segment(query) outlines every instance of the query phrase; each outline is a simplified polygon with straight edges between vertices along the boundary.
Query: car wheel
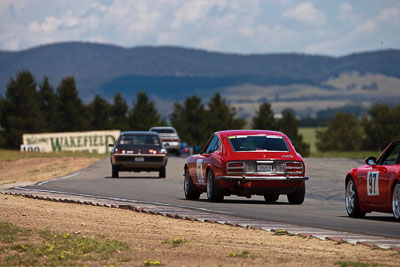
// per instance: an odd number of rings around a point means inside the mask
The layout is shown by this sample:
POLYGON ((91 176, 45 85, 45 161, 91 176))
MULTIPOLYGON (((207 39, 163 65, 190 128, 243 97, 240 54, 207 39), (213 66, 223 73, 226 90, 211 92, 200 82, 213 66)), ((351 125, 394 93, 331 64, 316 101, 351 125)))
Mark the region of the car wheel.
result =
POLYGON ((198 200, 200 196, 200 192, 196 191, 194 187, 193 183, 189 175, 189 172, 186 168, 185 172, 184 185, 184 190, 185 198, 189 200, 198 200))
POLYGON ((219 202, 223 201, 224 195, 223 195, 219 186, 215 179, 213 174, 211 170, 210 169, 207 173, 207 197, 209 201, 214 202, 219 202))
POLYGON ((295 205, 301 204, 304 202, 305 194, 305 182, 303 182, 302 186, 296 190, 296 191, 292 193, 287 195, 288 200, 290 204, 297 204, 295 205))
POLYGON ((279 194, 266 194, 268 195, 264 195, 264 198, 266 202, 274 202, 278 200, 279 198, 279 194))
POLYGON ((356 218, 360 218, 364 217, 366 213, 361 210, 359 204, 358 196, 353 178, 350 178, 347 183, 346 185, 345 196, 345 200, 346 210, 349 216, 352 217, 356 218))
POLYGON ((112 166, 112 177, 114 178, 118 178, 119 176, 119 172, 118 167, 117 167, 113 165, 112 166))
POLYGON ((166 167, 165 166, 163 167, 159 170, 159 178, 165 178, 166 176, 166 167))
POLYGON ((400 183, 397 182, 394 187, 393 189, 392 196, 392 205, 393 213, 395 221, 400 221, 400 183))

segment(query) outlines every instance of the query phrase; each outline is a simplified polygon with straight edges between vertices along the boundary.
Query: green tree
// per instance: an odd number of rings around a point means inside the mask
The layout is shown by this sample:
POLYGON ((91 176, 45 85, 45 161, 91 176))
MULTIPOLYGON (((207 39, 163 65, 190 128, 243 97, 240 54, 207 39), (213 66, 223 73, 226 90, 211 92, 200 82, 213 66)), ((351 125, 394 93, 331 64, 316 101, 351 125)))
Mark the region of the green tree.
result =
POLYGON ((96 95, 96 96, 92 102, 87 106, 87 112, 89 124, 89 129, 92 130, 106 130, 111 129, 110 112, 111 114, 111 105, 105 100, 98 95, 96 95))
POLYGON ((88 128, 87 124, 85 123, 86 119, 86 110, 81 100, 78 96, 78 91, 76 90, 75 81, 73 77, 68 77, 63 79, 57 89, 57 107, 55 129, 58 133, 59 132, 82 131, 88 128))
POLYGON ((153 101, 150 101, 145 92, 138 93, 136 102, 133 103, 133 109, 129 112, 128 119, 129 127, 133 130, 147 131, 153 126, 167 125, 166 123, 160 116, 155 106, 153 101))
POLYGON ((362 126, 364 130, 365 134, 364 144, 363 148, 369 150, 383 150, 390 142, 400 138, 400 105, 398 105, 393 108, 387 105, 381 104, 375 104, 370 108, 369 112, 369 116, 362 119, 362 126))
POLYGON ((128 106, 126 102, 118 92, 114 97, 114 102, 112 106, 111 107, 111 112, 110 116, 111 116, 112 129, 118 129, 122 131, 126 131, 129 130, 128 122, 127 117, 128 110, 128 106))
POLYGON ((22 71, 17 75, 16 79, 11 78, 7 86, 5 94, 5 98, 1 98, 0 109, 1 109, 0 114, 1 114, 0 123, 2 130, 2 138, 4 141, 5 148, 18 149, 22 141, 22 135, 25 133, 34 133, 41 132, 43 128, 39 97, 36 87, 36 83, 32 74, 28 71, 22 71))
POLYGON ((52 87, 49 82, 48 77, 44 77, 44 78, 42 82, 39 86, 40 109, 43 116, 43 121, 44 125, 43 128, 43 132, 51 132, 55 130, 55 126, 57 106, 57 99, 54 91, 52 87))
POLYGON ((256 111, 256 115, 253 117, 252 122, 252 129, 269 130, 278 130, 279 128, 277 124, 276 120, 274 117, 274 113, 271 107, 271 103, 265 102, 259 106, 259 110, 256 111))
POLYGON ((310 152, 310 146, 309 144, 304 142, 303 140, 303 136, 299 134, 298 129, 298 122, 292 111, 288 109, 287 109, 282 112, 282 118, 279 119, 277 123, 278 125, 279 131, 283 132, 284 133, 289 137, 293 144, 297 152, 299 152, 302 156, 306 157, 309 156, 310 152))
POLYGON ((182 140, 187 142, 191 145, 197 146, 199 145, 203 145, 212 133, 211 133, 206 129, 207 125, 206 121, 204 104, 203 106, 201 99, 196 96, 190 96, 184 101, 183 105, 179 103, 175 103, 173 110, 170 116, 170 120, 172 125, 178 132, 182 140))
POLYGON ((360 150, 362 143, 362 138, 363 134, 360 122, 354 115, 338 112, 333 118, 328 121, 326 130, 320 130, 316 132, 317 141, 316 145, 319 151, 331 151, 335 150, 342 151, 347 151, 360 150))
POLYGON ((235 108, 231 107, 227 104, 225 99, 221 97, 220 93, 216 93, 210 100, 208 103, 208 110, 206 111, 207 121, 206 119, 207 128, 211 136, 211 133, 221 130, 236 129, 242 129, 246 123, 244 119, 240 118, 235 118, 236 112, 235 108))

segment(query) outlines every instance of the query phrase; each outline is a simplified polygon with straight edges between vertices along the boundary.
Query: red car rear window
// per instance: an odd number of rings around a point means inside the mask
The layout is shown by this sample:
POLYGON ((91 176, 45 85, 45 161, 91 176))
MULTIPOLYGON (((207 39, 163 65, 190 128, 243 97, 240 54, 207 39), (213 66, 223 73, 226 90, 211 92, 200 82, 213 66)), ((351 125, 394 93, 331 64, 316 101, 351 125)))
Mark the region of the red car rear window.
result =
POLYGON ((270 135, 271 136, 263 135, 250 135, 246 136, 227 136, 232 148, 235 152, 248 151, 271 151, 288 152, 289 148, 284 138, 280 136, 270 135))

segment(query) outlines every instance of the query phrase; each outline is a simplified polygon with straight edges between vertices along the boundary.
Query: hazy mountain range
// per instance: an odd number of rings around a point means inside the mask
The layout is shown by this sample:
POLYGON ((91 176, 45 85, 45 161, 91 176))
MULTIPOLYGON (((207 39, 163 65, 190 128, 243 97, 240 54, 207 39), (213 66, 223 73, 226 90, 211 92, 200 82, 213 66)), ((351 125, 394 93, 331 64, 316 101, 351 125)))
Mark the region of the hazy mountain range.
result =
POLYGON ((289 107, 302 114, 314 112, 321 109, 356 103, 368 105, 374 102, 400 103, 400 50, 386 50, 360 53, 339 57, 299 54, 261 54, 249 55, 212 52, 201 50, 177 47, 145 47, 125 48, 111 45, 77 42, 67 42, 41 46, 18 52, 0 51, 0 92, 4 93, 7 84, 11 77, 15 77, 20 70, 30 70, 40 83, 44 76, 48 76, 52 85, 56 88, 63 77, 74 76, 81 98, 86 102, 90 102, 96 94, 109 99, 119 91, 130 103, 139 91, 144 91, 156 101, 160 110, 167 113, 173 102, 183 100, 188 96, 195 94, 205 99, 218 91, 233 105, 237 106, 240 114, 250 117, 261 101, 270 101, 276 111, 289 107))

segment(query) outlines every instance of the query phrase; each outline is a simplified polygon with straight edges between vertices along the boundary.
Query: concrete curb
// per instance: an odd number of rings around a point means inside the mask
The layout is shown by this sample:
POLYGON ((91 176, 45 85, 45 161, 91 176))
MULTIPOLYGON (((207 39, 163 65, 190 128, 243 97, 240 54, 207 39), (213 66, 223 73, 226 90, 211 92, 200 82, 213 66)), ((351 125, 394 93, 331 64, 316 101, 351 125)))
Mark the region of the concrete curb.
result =
POLYGON ((384 249, 390 249, 400 251, 400 239, 389 238, 331 230, 273 222, 239 218, 232 215, 222 214, 171 206, 163 205, 148 204, 139 202, 114 200, 106 198, 96 198, 77 195, 43 192, 36 190, 32 190, 9 188, 11 189, 0 189, 0 192, 7 195, 14 195, 43 200, 70 203, 125 209, 134 211, 180 219, 203 222, 216 223, 249 229, 260 229, 269 232, 286 235, 297 235, 305 237, 310 237, 337 242, 345 242, 356 245, 357 244, 384 249))

